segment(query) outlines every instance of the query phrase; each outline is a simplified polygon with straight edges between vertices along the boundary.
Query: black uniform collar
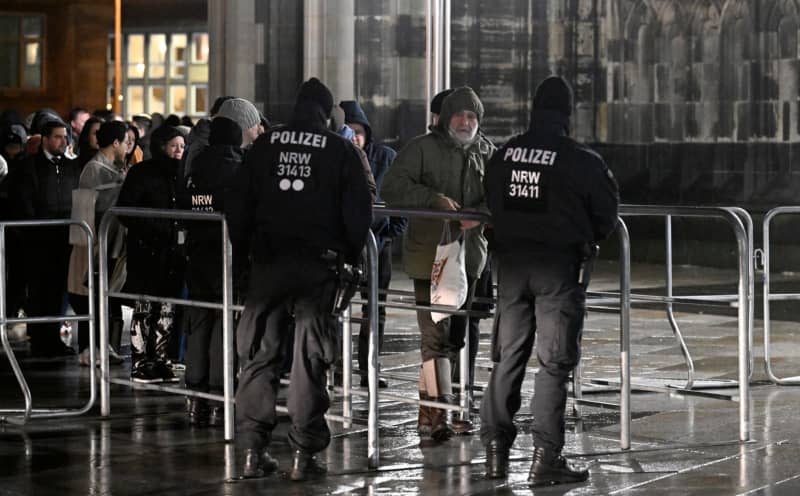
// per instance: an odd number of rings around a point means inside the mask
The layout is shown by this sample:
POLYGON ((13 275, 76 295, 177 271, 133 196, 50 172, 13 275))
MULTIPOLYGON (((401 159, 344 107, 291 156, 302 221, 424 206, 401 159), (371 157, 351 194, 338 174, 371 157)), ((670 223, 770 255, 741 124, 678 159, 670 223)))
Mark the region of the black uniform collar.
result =
POLYGON ((322 106, 317 103, 310 100, 300 100, 295 105, 294 112, 290 122, 291 126, 302 129, 316 129, 321 130, 327 127, 327 117, 322 106))
POLYGON ((529 131, 543 132, 549 134, 553 134, 563 136, 568 136, 570 129, 570 117, 562 112, 547 110, 536 110, 532 110, 529 131))

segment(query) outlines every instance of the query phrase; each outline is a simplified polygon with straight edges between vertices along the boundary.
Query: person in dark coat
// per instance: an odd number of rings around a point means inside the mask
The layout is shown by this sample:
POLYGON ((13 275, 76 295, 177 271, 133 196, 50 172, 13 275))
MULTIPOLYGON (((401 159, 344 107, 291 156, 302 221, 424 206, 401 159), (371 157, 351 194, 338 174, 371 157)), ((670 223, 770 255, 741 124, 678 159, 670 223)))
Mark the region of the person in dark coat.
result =
MULTIPOLYGON (((244 156, 242 129, 234 120, 218 116, 210 121, 209 144, 196 154, 190 175, 186 178, 185 194, 181 194, 181 208, 199 212, 225 212, 225 198, 229 193, 235 176, 243 162, 244 156)), ((222 314, 219 310, 191 307, 186 310, 188 335, 185 380, 187 389, 223 394, 222 338, 222 314)), ((186 279, 190 299, 220 303, 223 297, 222 264, 222 240, 219 222, 199 221, 187 223, 187 264, 186 279)), ((216 403, 209 407, 208 401, 202 398, 189 398, 187 412, 189 423, 193 425, 219 425, 222 421, 222 404, 216 403)))
MULTIPOLYGON (((185 233, 181 230, 178 222, 173 220, 120 217, 121 222, 128 228, 127 255, 127 277, 124 289, 128 293, 173 297, 178 296, 182 290, 185 261, 182 251, 185 233)), ((151 137, 151 158, 131 168, 124 182, 117 202, 117 206, 162 209, 176 209, 175 181, 182 147, 175 144, 184 139, 179 131, 171 126, 165 125, 154 131, 151 137)), ((145 383, 164 382, 173 382, 177 380, 168 362, 166 354, 170 335, 173 329, 174 313, 171 303, 149 300, 136 301, 131 329, 132 365, 132 380, 145 383)))
MULTIPOLYGON (((396 155, 393 149, 374 140, 372 128, 366 115, 359 103, 353 100, 340 102, 340 106, 344 112, 344 121, 355 133, 354 144, 365 152, 376 184, 376 190, 380 191, 384 177, 396 155)), ((378 274, 379 290, 386 290, 390 286, 392 270, 392 252, 393 240, 404 232, 408 222, 405 218, 380 216, 374 219, 371 228, 377 242, 379 255, 378 274)), ((360 386, 367 387, 367 361, 369 341, 369 324, 360 325, 358 353, 358 362, 361 375, 360 386)), ((379 306, 379 350, 382 346, 385 326, 386 310, 385 306, 379 306)), ((385 379, 379 379, 379 387, 388 387, 385 379)), ((366 304, 362 308, 362 316, 366 316, 368 312, 366 304)), ((385 301, 387 296, 381 293, 378 300, 385 301)), ((379 195, 375 201, 383 202, 379 195)), ((366 300, 366 293, 361 296, 366 300)))
MULTIPOLYGON (((41 125, 40 130, 42 138, 38 153, 24 163, 10 188, 10 202, 13 217, 21 220, 44 219, 70 219, 72 204, 72 190, 77 188, 80 172, 75 162, 64 155, 67 147, 67 126, 62 121, 50 120, 41 125)), ((65 225, 45 228, 26 228, 22 233, 25 249, 29 296, 27 312, 28 316, 54 316, 62 313, 71 247, 69 243, 69 227, 65 225)), ((75 354, 74 350, 63 343, 60 338, 60 326, 56 324, 28 324, 32 356, 59 356, 75 354)))

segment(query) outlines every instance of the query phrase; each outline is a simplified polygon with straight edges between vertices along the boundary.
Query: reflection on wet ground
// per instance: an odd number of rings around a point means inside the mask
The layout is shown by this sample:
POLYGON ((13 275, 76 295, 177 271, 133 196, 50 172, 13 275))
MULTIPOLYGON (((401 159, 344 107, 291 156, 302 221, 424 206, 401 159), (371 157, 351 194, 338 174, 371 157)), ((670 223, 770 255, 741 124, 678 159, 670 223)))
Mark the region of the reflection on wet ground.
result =
MULTIPOLYGON (((773 386, 764 381, 760 326, 757 321, 754 381, 752 388, 751 443, 738 443, 738 402, 707 397, 639 391, 633 395, 632 450, 620 452, 618 414, 613 409, 582 406, 568 418, 566 455, 590 468, 591 477, 587 484, 530 490, 526 484, 531 452, 529 401, 533 386, 534 361, 524 385, 524 403, 518 419, 520 433, 512 452, 510 476, 505 482, 483 480, 483 449, 477 436, 457 437, 443 444, 421 443, 415 431, 416 407, 387 400, 381 400, 381 470, 367 470, 365 426, 356 424, 344 431, 340 424, 330 423, 336 436, 323 456, 329 466, 329 477, 317 482, 291 483, 287 477, 291 451, 286 441, 287 418, 278 426, 270 452, 282 463, 280 472, 260 480, 225 482, 238 473, 235 448, 224 442, 222 429, 188 427, 183 417, 183 398, 112 385, 112 418, 103 420, 96 412, 67 420, 34 421, 24 428, 0 424, 0 495, 58 495, 185 494, 207 495, 304 494, 541 494, 545 495, 634 494, 800 494, 800 425, 795 421, 800 388, 773 386)), ((685 378, 685 367, 663 311, 650 308, 633 311, 632 368, 637 381, 681 383, 685 378)), ((695 358, 698 379, 736 379, 736 321, 734 316, 705 313, 678 313, 678 321, 695 358)), ((88 369, 78 367, 74 358, 48 361, 22 360, 36 406, 77 406, 88 393, 88 369)), ((391 373, 391 391, 408 396, 416 395, 417 338, 413 313, 390 309, 383 368, 391 373)), ((584 335, 584 379, 618 379, 619 321, 617 314, 591 312, 584 335)), ((795 322, 773 322, 773 366, 779 375, 796 375, 799 349, 795 322)), ((0 355, 0 408, 18 407, 23 403, 6 358, 0 355)), ((477 382, 486 383, 490 364, 486 355, 491 322, 484 321, 477 382)), ((586 385, 584 397, 608 403, 619 401, 616 392, 586 385)), ((696 267, 686 279, 703 278, 709 284, 735 283, 732 273, 699 274, 696 267)), ((596 289, 613 288, 617 278, 613 266, 606 266, 594 281, 596 289)), ((639 283, 658 281, 659 271, 638 267, 639 283)), ((366 420, 366 399, 357 397, 353 399, 354 417, 366 420)), ((733 396, 735 388, 703 390, 733 396)), ((331 413, 342 413, 342 403, 337 398, 331 413)), ((403 289, 408 283, 398 273, 396 286, 403 289)))

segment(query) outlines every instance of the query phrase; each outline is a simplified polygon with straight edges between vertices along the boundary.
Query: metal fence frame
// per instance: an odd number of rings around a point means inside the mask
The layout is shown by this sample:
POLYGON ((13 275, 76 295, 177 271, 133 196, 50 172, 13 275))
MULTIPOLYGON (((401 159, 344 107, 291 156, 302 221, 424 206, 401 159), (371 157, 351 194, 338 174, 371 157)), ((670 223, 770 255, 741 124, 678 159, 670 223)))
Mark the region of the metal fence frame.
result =
POLYGON ((765 372, 771 382, 780 385, 800 385, 800 376, 782 377, 777 376, 772 369, 771 346, 771 330, 770 301, 800 300, 800 293, 771 293, 770 288, 770 228, 772 220, 779 215, 800 213, 800 206, 782 206, 771 209, 765 216, 763 222, 763 298, 764 360, 765 372))
POLYGON ((96 357, 94 329, 95 325, 94 289, 94 262, 92 254, 95 239, 91 227, 84 221, 69 219, 58 219, 56 220, 40 220, 0 222, 0 339, 19 385, 23 393, 25 405, 24 409, 0 409, 0 422, 23 425, 32 419, 78 416, 88 412, 94 405, 97 395, 97 382, 93 369, 90 375, 90 395, 86 404, 79 409, 33 408, 31 392, 8 339, 7 332, 7 324, 30 323, 89 322, 89 354, 90 364, 94 364, 96 357), (22 228, 35 227, 70 226, 77 225, 87 235, 88 279, 88 314, 71 316, 48 316, 17 318, 6 318, 6 256, 5 233, 7 227, 22 228), (10 416, 6 414, 23 414, 20 416, 10 416))
MULTIPOLYGON (((739 279, 737 293, 733 295, 687 296, 654 296, 635 294, 630 295, 631 301, 664 303, 670 305, 674 303, 693 303, 713 301, 729 301, 738 303, 738 396, 732 399, 739 401, 739 441, 748 441, 750 433, 750 418, 749 414, 750 396, 749 381, 752 371, 752 345, 754 268, 753 262, 752 220, 746 211, 738 207, 698 207, 655 205, 620 205, 620 217, 665 217, 716 218, 724 220, 731 227, 737 241, 739 279)), ((673 391, 680 391, 680 388, 651 388, 673 391)), ((671 283, 667 290, 672 292, 671 283)))

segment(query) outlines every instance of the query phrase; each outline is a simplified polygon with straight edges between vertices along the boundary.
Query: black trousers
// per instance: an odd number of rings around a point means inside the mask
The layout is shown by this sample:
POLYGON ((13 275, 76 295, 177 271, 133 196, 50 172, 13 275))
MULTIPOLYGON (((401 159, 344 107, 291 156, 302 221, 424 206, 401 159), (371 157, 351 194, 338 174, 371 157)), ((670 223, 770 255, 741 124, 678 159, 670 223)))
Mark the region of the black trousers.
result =
MULTIPOLYGON (((388 289, 391 281, 392 271, 392 244, 391 240, 386 240, 383 245, 379 253, 378 266, 378 286, 380 290, 384 290, 388 289)), ((368 324, 362 324, 359 329, 358 352, 358 364, 360 372, 366 373, 368 366, 369 332, 370 329, 368 324)), ((382 349, 385 325, 386 313, 386 309, 383 305, 378 307, 379 325, 379 350, 382 349)), ((362 305, 362 318, 368 319, 368 305, 362 305)), ((379 294, 378 298, 380 302, 385 302, 388 296, 379 294)), ((366 300, 368 295, 362 291, 361 298, 366 300)))
POLYGON ((223 391, 223 359, 222 312, 214 309, 187 307, 186 311, 187 347, 185 362, 186 366, 185 381, 187 388, 199 391, 219 393, 223 391))
POLYGON ((521 404, 520 389, 535 340, 539 370, 536 376, 534 396, 532 404, 534 446, 560 451, 564 443, 564 416, 569 375, 580 359, 580 343, 585 312, 585 289, 577 283, 578 271, 578 257, 557 253, 499 254, 499 284, 498 319, 492 345, 492 358, 495 363, 481 406, 481 438, 485 445, 496 438, 510 447, 518 433, 512 421, 521 404))
POLYGON ((236 398, 236 418, 237 434, 240 445, 244 449, 264 447, 270 442, 272 431, 277 423, 275 407, 287 335, 285 320, 288 308, 294 313, 295 323, 293 358, 287 404, 292 423, 289 432, 289 442, 292 448, 312 453, 325 449, 330 441, 330 432, 324 416, 329 406, 329 398, 326 389, 326 372, 337 357, 338 348, 335 321, 331 314, 337 283, 334 272, 320 259, 296 255, 278 256, 269 263, 254 263, 251 272, 250 285, 244 311, 237 329, 237 351, 242 368, 236 398))
MULTIPOLYGON (((28 270, 28 287, 29 291, 26 312, 29 317, 36 317, 61 315, 66 290, 69 261, 72 247, 68 242, 68 226, 58 226, 54 228, 29 228, 41 231, 25 238, 29 252, 26 258, 28 270)), ((28 324, 28 332, 32 352, 37 354, 59 349, 63 346, 60 339, 60 324, 55 323, 47 324, 28 324)))

